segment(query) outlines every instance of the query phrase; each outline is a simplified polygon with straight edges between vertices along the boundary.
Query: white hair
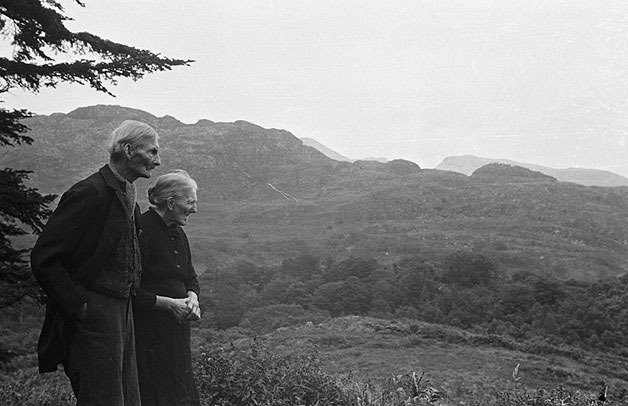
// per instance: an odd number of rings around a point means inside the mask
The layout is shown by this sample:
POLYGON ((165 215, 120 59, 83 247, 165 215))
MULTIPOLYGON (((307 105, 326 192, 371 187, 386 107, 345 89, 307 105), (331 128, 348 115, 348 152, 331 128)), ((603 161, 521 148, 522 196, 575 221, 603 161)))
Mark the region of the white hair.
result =
POLYGON ((149 202, 159 208, 163 207, 166 203, 168 198, 173 197, 182 197, 185 190, 193 190, 195 193, 197 189, 197 184, 185 170, 175 170, 171 172, 158 177, 154 186, 149 188, 148 191, 149 202))
POLYGON ((134 148, 149 140, 157 140, 159 137, 157 133, 152 127, 145 123, 133 120, 124 120, 111 134, 109 140, 108 151, 110 155, 110 159, 114 162, 120 162, 124 156, 124 146, 129 143, 133 149, 134 148))

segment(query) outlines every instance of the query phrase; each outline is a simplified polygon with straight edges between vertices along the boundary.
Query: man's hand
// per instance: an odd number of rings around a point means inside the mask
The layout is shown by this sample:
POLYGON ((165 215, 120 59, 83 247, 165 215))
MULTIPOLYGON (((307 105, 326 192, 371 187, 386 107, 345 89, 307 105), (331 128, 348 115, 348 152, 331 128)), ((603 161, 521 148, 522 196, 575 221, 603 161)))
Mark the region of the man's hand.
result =
POLYGON ((87 302, 84 302, 80 309, 76 312, 76 315, 78 319, 82 322, 85 322, 87 317, 87 309, 88 305, 87 302))

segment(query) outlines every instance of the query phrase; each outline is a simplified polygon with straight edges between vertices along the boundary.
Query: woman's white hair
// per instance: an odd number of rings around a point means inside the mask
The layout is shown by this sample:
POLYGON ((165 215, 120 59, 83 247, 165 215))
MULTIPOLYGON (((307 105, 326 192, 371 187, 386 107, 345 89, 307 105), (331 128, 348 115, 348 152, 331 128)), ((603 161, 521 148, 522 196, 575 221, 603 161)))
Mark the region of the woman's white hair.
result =
POLYGON ((149 202, 159 208, 163 207, 166 203, 168 198, 173 197, 182 197, 186 189, 187 190, 197 191, 197 184, 185 170, 174 170, 171 172, 158 177, 154 186, 149 188, 148 191, 149 202))
POLYGON ((122 160, 124 156, 124 146, 129 143, 133 149, 145 142, 160 139, 157 133, 152 127, 145 123, 133 120, 125 120, 112 132, 109 139, 108 150, 110 158, 113 162, 118 162, 122 160))

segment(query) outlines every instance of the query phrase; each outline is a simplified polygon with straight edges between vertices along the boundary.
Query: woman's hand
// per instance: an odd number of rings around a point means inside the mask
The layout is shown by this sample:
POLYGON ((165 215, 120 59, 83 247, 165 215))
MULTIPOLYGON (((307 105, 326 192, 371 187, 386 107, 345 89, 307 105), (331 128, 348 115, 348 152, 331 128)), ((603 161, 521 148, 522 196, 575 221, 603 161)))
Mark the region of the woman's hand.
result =
POLYGON ((174 316, 176 320, 182 323, 186 321, 195 321, 201 319, 201 312, 198 300, 198 297, 196 293, 192 291, 188 291, 188 297, 177 299, 158 295, 156 299, 156 307, 169 311, 174 316))
POLYGON ((201 312, 197 294, 192 291, 188 291, 187 306, 189 311, 186 317, 186 321, 195 321, 201 319, 201 312))
POLYGON ((156 307, 169 311, 177 321, 181 323, 188 320, 188 316, 190 312, 188 304, 189 298, 182 298, 178 299, 157 295, 156 307))

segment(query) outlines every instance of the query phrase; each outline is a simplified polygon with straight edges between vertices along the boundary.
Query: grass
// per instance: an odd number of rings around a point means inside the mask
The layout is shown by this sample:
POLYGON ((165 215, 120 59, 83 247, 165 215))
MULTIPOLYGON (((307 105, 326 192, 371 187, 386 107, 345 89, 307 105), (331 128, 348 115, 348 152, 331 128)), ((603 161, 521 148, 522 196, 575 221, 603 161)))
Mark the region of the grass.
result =
POLYGON ((29 367, 9 373, 0 374, 0 404, 7 406, 69 406, 75 404, 75 399, 68 381, 63 373, 46 374, 42 375, 39 374, 36 367, 29 367))
MULTIPOLYGON (((602 354, 587 353, 583 356, 579 352, 577 361, 568 352, 540 353, 534 352, 534 346, 523 343, 514 343, 505 347, 491 339, 479 340, 477 335, 450 327, 413 322, 393 322, 371 318, 350 316, 334 319, 321 325, 307 325, 281 329, 265 336, 269 347, 282 354, 316 352, 321 360, 321 368, 327 373, 340 378, 350 377, 355 382, 370 382, 372 386, 387 381, 393 376, 424 372, 429 385, 446 394, 453 402, 495 399, 500 391, 550 391, 561 386, 567 390, 594 393, 600 389, 604 383, 609 385, 611 392, 615 393, 628 386, 628 381, 621 379, 616 373, 626 361, 622 359, 608 359, 602 354), (517 367, 516 380, 512 375, 517 367), (511 348, 516 345, 520 346, 520 350, 511 348)), ((249 340, 239 335, 234 337, 235 346, 246 346, 249 340)))
MULTIPOLYGON (((608 400, 605 406, 625 404, 628 376, 625 372, 628 360, 591 352, 547 347, 541 353, 534 343, 500 340, 451 327, 413 321, 392 321, 367 317, 347 316, 316 324, 310 323, 278 329, 262 337, 267 353, 268 364, 255 361, 261 370, 274 366, 280 373, 282 368, 295 375, 306 370, 310 385, 325 384, 330 391, 339 389, 348 402, 336 404, 375 406, 433 404, 447 405, 462 404, 488 406, 525 405, 559 406, 562 399, 571 401, 562 405, 590 405, 604 385, 608 385, 608 400), (316 359, 315 370, 304 363, 293 365, 281 358, 315 354, 316 359), (420 378, 421 390, 412 392, 412 381, 420 378)), ((41 316, 26 308, 23 318, 11 312, 4 314, 0 339, 5 347, 10 343, 17 351, 22 344, 31 348, 31 352, 15 358, 8 364, 0 365, 0 405, 27 405, 67 406, 74 403, 68 381, 62 372, 41 375, 37 373, 33 347, 41 316)), ((222 331, 194 326, 192 340, 193 357, 201 360, 204 352, 229 348, 243 354, 249 349, 255 335, 249 330, 240 328, 222 331)), ((276 376, 261 387, 268 392, 282 381, 276 376)), ((255 375, 249 371, 249 382, 255 382, 255 375)), ((208 394, 212 387, 205 385, 208 394)))

